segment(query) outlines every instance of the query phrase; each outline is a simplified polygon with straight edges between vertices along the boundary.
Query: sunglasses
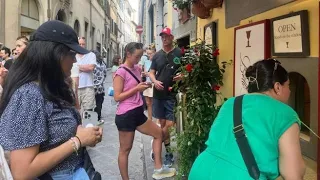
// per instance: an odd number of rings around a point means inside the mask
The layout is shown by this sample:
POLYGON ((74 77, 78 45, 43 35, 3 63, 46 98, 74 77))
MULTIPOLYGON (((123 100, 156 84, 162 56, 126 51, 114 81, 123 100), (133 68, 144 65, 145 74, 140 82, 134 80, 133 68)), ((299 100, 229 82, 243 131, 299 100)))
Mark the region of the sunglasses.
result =
POLYGON ((275 59, 271 58, 266 60, 273 60, 275 62, 273 72, 273 76, 274 76, 276 69, 277 71, 278 65, 281 65, 281 62, 275 59))

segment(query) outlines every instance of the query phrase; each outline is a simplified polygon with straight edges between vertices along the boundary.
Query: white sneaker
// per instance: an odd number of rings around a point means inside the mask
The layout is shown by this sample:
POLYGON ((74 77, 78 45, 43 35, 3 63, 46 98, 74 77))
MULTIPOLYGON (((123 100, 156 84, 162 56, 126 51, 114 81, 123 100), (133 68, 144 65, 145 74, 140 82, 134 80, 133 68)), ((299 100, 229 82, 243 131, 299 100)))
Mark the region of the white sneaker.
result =
POLYGON ((157 180, 163 179, 166 178, 175 176, 176 172, 176 169, 174 168, 169 168, 164 166, 160 169, 155 169, 153 173, 152 178, 156 179, 157 180))

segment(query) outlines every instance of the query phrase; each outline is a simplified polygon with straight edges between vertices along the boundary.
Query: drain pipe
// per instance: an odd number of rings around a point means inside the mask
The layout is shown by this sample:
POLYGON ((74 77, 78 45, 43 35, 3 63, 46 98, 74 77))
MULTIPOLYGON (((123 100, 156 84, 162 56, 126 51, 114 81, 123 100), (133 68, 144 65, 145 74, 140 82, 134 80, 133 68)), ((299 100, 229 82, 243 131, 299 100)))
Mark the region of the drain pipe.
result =
POLYGON ((93 40, 91 39, 93 39, 92 35, 93 37, 92 26, 92 0, 90 0, 90 21, 89 19, 90 23, 89 22, 90 26, 90 28, 89 26, 90 30, 89 33, 90 31, 91 43, 91 48, 92 50, 94 45, 93 44, 93 40))
POLYGON ((48 7, 47 10, 47 16, 49 22, 51 19, 51 6, 50 2, 51 4, 50 0, 47 0, 48 7))

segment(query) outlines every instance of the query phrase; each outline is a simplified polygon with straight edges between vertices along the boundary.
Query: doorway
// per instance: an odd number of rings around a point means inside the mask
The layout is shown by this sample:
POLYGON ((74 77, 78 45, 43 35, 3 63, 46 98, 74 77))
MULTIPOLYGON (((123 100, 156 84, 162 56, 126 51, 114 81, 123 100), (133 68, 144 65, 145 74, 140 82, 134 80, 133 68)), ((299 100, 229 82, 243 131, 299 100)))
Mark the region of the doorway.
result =
POLYGON ((177 40, 177 44, 179 48, 180 48, 184 47, 185 49, 189 49, 190 45, 190 35, 183 37, 177 40))
POLYGON ((305 78, 300 73, 294 72, 290 72, 289 74, 291 94, 289 100, 289 104, 297 113, 300 119, 303 123, 302 125, 301 123, 301 131, 300 135, 301 139, 302 139, 309 142, 310 140, 310 130, 305 126, 306 124, 309 128, 310 126, 310 91, 308 83, 305 78))

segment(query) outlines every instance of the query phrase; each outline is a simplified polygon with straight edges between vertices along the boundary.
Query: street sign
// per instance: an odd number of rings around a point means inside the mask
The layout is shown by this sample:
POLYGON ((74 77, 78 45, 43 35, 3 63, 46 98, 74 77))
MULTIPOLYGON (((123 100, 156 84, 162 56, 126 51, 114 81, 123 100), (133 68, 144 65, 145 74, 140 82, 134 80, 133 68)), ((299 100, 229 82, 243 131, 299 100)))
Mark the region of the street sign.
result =
POLYGON ((141 34, 142 34, 143 30, 143 26, 142 25, 138 25, 137 27, 136 25, 136 33, 141 34))

